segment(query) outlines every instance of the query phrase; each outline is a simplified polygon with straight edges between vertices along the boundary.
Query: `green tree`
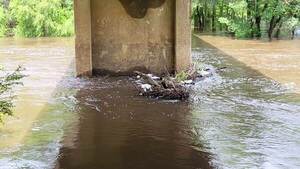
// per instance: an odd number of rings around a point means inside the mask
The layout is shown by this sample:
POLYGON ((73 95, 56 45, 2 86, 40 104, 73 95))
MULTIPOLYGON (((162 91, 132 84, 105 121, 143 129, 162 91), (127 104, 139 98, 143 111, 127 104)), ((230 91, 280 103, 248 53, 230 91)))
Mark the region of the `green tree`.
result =
POLYGON ((299 26, 300 10, 300 0, 225 0, 193 0, 192 17, 194 21, 194 26, 201 31, 210 30, 213 32, 217 30, 223 31, 225 27, 225 32, 233 35, 238 38, 254 38, 252 37, 260 38, 266 29, 267 34, 266 35, 271 41, 273 37, 279 38, 282 29, 283 29, 290 34, 293 39, 296 27, 299 26))
POLYGON ((74 22, 73 15, 72 5, 71 0, 46 0, 42 1, 38 0, 11 0, 9 8, 11 15, 16 22, 15 33, 17 36, 30 37, 35 37, 58 36, 70 36, 74 34, 73 23, 74 22))

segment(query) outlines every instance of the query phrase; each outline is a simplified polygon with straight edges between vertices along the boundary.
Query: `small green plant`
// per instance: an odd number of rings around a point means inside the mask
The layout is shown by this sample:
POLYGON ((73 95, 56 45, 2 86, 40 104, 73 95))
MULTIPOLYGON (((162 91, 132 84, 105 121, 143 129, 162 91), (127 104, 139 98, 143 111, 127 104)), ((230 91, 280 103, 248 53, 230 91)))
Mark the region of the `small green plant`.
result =
POLYGON ((12 109, 14 107, 13 100, 15 96, 13 93, 13 87, 17 85, 22 85, 22 82, 19 81, 25 76, 22 73, 23 68, 20 66, 15 70, 13 72, 7 73, 4 70, 2 66, 0 66, 0 120, 1 124, 3 121, 3 117, 7 115, 11 116, 13 114, 12 109))
POLYGON ((187 80, 189 76, 187 72, 183 71, 182 71, 178 73, 177 73, 175 77, 176 81, 179 82, 187 80))

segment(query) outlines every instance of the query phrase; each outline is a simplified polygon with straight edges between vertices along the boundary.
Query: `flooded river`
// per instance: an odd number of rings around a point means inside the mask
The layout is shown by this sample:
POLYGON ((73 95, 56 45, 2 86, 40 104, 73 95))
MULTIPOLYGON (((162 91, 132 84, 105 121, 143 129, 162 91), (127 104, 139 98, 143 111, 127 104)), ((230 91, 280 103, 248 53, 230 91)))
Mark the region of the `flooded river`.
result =
POLYGON ((207 67, 228 67, 225 71, 198 83, 193 87, 191 100, 184 102, 159 101, 138 96, 130 80, 125 77, 101 77, 89 79, 80 79, 74 78, 74 39, 0 39, 0 62, 8 69, 12 69, 18 65, 23 65, 26 69, 25 74, 30 75, 24 79, 24 86, 17 88, 18 98, 16 102, 15 116, 7 119, 5 125, 0 126, 0 169, 28 168, 33 169, 55 168, 74 169, 188 169, 223 168, 300 168, 300 115, 299 75, 300 49, 299 41, 277 41, 270 43, 264 43, 257 41, 237 41, 226 38, 203 36, 198 37, 193 36, 193 60, 207 67))

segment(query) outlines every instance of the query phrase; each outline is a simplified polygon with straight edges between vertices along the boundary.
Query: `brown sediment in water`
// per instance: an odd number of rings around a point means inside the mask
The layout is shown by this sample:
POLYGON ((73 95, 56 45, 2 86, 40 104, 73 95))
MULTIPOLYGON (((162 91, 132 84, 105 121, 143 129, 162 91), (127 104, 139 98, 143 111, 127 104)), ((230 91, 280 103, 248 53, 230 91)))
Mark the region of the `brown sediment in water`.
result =
MULTIPOLYGON (((197 38, 194 45, 197 49, 193 51, 196 61, 217 67, 225 66, 229 68, 224 74, 197 86, 191 102, 177 102, 161 101, 140 97, 128 79, 123 77, 102 77, 80 81, 80 89, 74 98, 76 104, 70 115, 75 117, 76 121, 71 120, 69 116, 62 118, 55 113, 62 114, 68 113, 55 104, 47 104, 57 84, 65 85, 59 82, 66 72, 71 76, 67 68, 69 63, 73 58, 73 40, 53 39, 46 39, 40 40, 0 40, 0 60, 6 67, 13 68, 20 63, 24 63, 30 76, 19 92, 19 97, 16 109, 22 117, 17 114, 14 121, 8 121, 7 126, 13 128, 16 124, 19 129, 0 131, 0 144, 5 141, 8 147, 18 144, 24 144, 19 151, 8 152, 4 151, 0 159, 0 166, 6 168, 12 168, 16 165, 20 168, 36 167, 41 168, 51 167, 56 158, 57 168, 93 168, 166 169, 217 168, 261 167, 268 166, 291 168, 299 167, 299 135, 295 134, 299 131, 299 121, 296 117, 299 113, 299 95, 292 93, 287 94, 279 88, 273 86, 273 82, 257 71, 203 41, 197 38), (50 133, 60 138, 54 138, 50 137, 48 142, 43 144, 44 130, 40 130, 41 134, 35 132, 40 128, 48 128, 50 133), (54 113, 50 121, 45 121, 39 116, 54 113), (29 145, 27 139, 37 141, 29 145), (44 113, 48 106, 52 111, 44 113), (28 124, 22 125, 25 119, 28 119, 28 124), (62 131, 65 136, 63 142, 61 138, 62 131), (68 122, 73 124, 64 129, 68 122), (41 120, 41 124, 34 123, 41 120)), ((53 97, 64 97, 55 101, 68 105, 66 100, 73 100, 64 91, 53 97)), ((76 84, 72 81, 67 87, 73 88, 76 84)), ((245 44, 249 41, 238 41, 245 44)), ((223 41, 230 43, 231 39, 223 41)), ((248 50, 246 44, 244 50, 248 50)))
POLYGON ((258 40, 236 40, 226 37, 215 36, 201 35, 196 35, 197 37, 222 51, 223 52, 250 67, 260 72, 266 76, 275 80, 282 84, 293 88, 293 92, 300 93, 300 40, 276 40, 269 42, 258 40))
POLYGON ((6 117, 4 125, 0 125, 0 131, 1 135, 0 142, 0 149, 9 149, 24 143, 23 142, 25 137, 31 132, 33 123, 37 120, 38 117, 42 115, 47 108, 48 101, 52 96, 56 89, 56 87, 70 69, 70 65, 73 61, 74 57, 73 46, 72 48, 73 41, 62 39, 61 41, 53 39, 41 38, 43 39, 20 39, 6 38, 0 40, 1 47, 0 48, 0 57, 1 65, 11 71, 19 65, 21 65, 26 69, 23 73, 28 76, 21 81, 25 84, 17 87, 14 114, 12 117, 6 117), (61 47, 63 43, 64 47, 61 47))

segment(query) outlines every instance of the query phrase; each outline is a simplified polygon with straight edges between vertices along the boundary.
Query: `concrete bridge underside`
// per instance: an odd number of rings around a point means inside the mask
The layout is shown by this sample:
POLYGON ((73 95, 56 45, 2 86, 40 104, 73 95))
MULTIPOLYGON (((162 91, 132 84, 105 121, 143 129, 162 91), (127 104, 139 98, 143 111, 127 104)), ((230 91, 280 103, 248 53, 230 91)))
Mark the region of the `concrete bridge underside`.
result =
POLYGON ((190 12, 191 4, 190 0, 74 0, 76 43, 76 68, 78 76, 90 76, 94 73, 129 74, 134 70, 144 70, 159 74, 167 72, 181 71, 187 69, 191 63, 191 31, 190 12))

